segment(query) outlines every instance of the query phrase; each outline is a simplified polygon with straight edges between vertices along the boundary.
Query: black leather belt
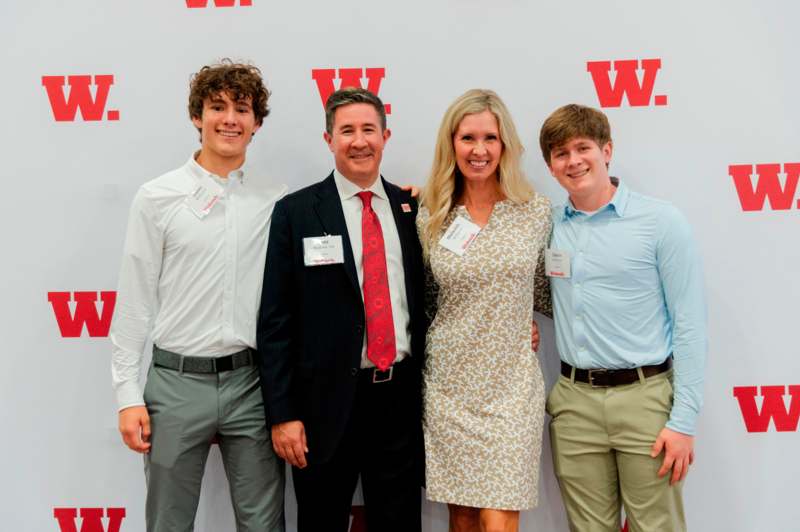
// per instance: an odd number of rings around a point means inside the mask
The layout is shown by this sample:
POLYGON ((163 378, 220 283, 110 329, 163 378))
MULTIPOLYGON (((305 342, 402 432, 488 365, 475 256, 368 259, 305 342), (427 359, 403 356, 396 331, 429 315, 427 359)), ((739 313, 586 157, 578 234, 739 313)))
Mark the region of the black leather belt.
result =
MULTIPOLYGON (((612 387, 630 384, 639 381, 638 368, 618 369, 583 369, 575 368, 575 374, 574 381, 589 384, 594 387, 612 387)), ((642 373, 645 378, 657 375, 667 371, 672 367, 672 357, 671 355, 662 363, 657 365, 641 366, 642 373)), ((567 378, 571 378, 573 367, 564 361, 561 361, 561 374, 567 378)))
POLYGON ((155 366, 191 373, 214 374, 253 365, 254 359, 252 352, 249 348, 233 354, 219 357, 207 357, 185 356, 153 346, 153 362, 155 366))
POLYGON ((391 381, 403 375, 408 367, 411 366, 410 356, 407 357, 389 367, 386 371, 382 371, 377 368, 363 368, 358 371, 359 378, 364 379, 371 383, 377 384, 391 381))

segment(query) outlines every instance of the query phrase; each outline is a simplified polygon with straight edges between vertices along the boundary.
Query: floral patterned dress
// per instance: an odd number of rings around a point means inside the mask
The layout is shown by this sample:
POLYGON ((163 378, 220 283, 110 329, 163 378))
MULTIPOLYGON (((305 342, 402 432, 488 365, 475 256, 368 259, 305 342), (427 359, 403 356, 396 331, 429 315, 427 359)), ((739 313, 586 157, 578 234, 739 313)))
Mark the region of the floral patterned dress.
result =
MULTIPOLYGON (((551 315, 549 285, 544 275, 543 254, 551 229, 550 204, 545 197, 537 195, 527 203, 517 204, 507 200, 496 203, 488 222, 461 257, 436 243, 432 244, 427 263, 428 283, 426 290, 435 308, 427 337, 424 376, 424 424, 427 494, 429 500, 473 507, 515 510, 531 508, 537 504, 539 471, 544 415, 545 387, 537 356, 531 349, 532 310, 551 315)), ((445 230, 458 215, 470 219, 464 206, 457 206, 444 221, 445 230)), ((430 214, 423 206, 418 213, 417 226, 420 233, 430 214)))

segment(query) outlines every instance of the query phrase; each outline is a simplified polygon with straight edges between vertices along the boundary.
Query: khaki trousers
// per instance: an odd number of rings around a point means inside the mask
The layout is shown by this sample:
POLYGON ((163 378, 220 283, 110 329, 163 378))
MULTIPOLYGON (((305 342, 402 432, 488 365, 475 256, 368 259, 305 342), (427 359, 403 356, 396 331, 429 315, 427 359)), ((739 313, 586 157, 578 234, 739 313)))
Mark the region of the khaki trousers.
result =
POLYGON ((618 387, 598 388, 561 376, 548 397, 547 411, 552 417, 550 429, 554 466, 572 532, 620 532, 620 506, 624 505, 630 532, 681 532, 686 530, 680 483, 670 487, 669 474, 659 479, 657 472, 663 461, 663 452, 656 458, 650 458, 652 444, 668 419, 672 404, 672 370, 646 379, 640 373, 640 382, 618 387))
POLYGON ((144 394, 151 421, 151 452, 144 456, 147 488, 146 509, 146 527, 148 532, 188 532, 193 530, 203 475, 211 441, 217 435, 233 504, 237 532, 284 532, 284 464, 274 454, 266 424, 258 372, 254 365, 215 374, 198 374, 151 366, 144 394))

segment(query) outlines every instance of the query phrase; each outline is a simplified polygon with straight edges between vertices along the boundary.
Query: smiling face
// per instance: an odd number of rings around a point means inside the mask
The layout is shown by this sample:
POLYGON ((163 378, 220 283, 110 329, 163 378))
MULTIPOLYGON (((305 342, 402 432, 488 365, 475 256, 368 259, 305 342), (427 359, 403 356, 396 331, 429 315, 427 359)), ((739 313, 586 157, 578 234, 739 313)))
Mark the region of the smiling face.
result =
POLYGON ((244 162, 247 147, 253 135, 259 128, 254 115, 251 98, 234 101, 226 91, 205 99, 201 117, 192 117, 192 122, 201 132, 201 151, 200 158, 208 162, 213 168, 222 167, 233 169, 240 167, 244 162))
POLYGON ((497 170, 503 151, 503 144, 501 140, 497 118, 491 111, 487 110, 479 113, 465 115, 459 124, 453 136, 453 145, 457 167, 466 181, 484 181, 488 179, 498 180, 497 170))
POLYGON ((382 128, 380 116, 373 105, 365 103, 355 103, 339 107, 335 110, 331 133, 325 133, 324 138, 334 156, 336 169, 347 179, 364 188, 368 187, 378 178, 383 149, 391 134, 390 130, 382 128))
POLYGON ((611 159, 612 151, 612 144, 610 140, 601 147, 595 140, 584 137, 575 137, 563 144, 554 148, 550 152, 550 160, 548 165, 551 173, 568 193, 571 200, 576 209, 591 211, 598 209, 610 201, 615 189, 610 180, 607 166, 611 159))

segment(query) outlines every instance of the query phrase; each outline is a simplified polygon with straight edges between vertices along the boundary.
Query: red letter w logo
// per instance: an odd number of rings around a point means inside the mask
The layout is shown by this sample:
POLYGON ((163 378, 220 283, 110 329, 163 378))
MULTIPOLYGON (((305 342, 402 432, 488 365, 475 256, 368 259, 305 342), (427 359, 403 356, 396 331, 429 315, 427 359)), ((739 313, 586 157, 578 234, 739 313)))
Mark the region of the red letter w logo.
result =
MULTIPOLYGON (((54 117, 56 121, 75 121, 76 111, 80 108, 82 118, 86 121, 98 121, 102 119, 110 87, 114 81, 113 75, 94 75, 94 83, 97 88, 95 97, 93 97, 90 87, 92 75, 73 75, 66 78, 70 87, 69 96, 65 96, 63 88, 65 81, 65 76, 42 76, 42 84, 46 89, 54 117)), ((107 119, 111 121, 119 120, 119 110, 108 110, 107 119)))
MULTIPOLYGON (((80 532, 119 532, 123 518, 127 515, 125 508, 106 508, 106 514, 108 521, 108 527, 104 528, 102 519, 103 515, 103 508, 80 508, 80 515, 82 520, 80 532)), ((54 516, 57 520, 61 532, 78 532, 76 523, 77 513, 77 508, 54 508, 54 516)))
MULTIPOLYGON (((186 0, 186 4, 188 8, 203 8, 207 7, 208 0, 186 0)), ((215 7, 231 7, 236 5, 237 0, 213 0, 215 7)), ((252 6, 252 0, 239 0, 239 6, 252 6)))
POLYGON ((778 432, 792 432, 797 430, 800 419, 800 385, 788 385, 788 392, 790 396, 788 411, 783 398, 787 387, 782 386, 760 386, 763 399, 761 411, 758 411, 756 402, 757 386, 733 387, 733 394, 738 401, 745 425, 748 432, 767 432, 771 418, 778 432))
POLYGON ((80 337, 85 324, 90 337, 104 337, 108 335, 116 300, 116 292, 112 291, 99 292, 103 304, 102 312, 99 316, 95 303, 98 298, 98 292, 89 291, 74 292, 72 299, 75 303, 74 315, 70 309, 70 292, 48 292, 48 300, 52 305, 62 337, 80 337))
MULTIPOLYGON (((340 82, 339 89, 351 87, 362 87, 361 80, 365 71, 368 81, 367 91, 379 96, 380 85, 385 75, 385 68, 340 68, 338 71, 340 82)), ((329 97, 336 89, 334 83, 334 79, 336 76, 336 69, 312 69, 312 77, 316 82, 319 93, 324 107, 329 97)), ((386 114, 391 114, 391 104, 385 104, 385 110, 386 114)))
MULTIPOLYGON (((661 59, 641 59, 641 67, 644 71, 644 76, 641 84, 637 74, 639 60, 615 60, 613 67, 616 74, 613 86, 610 77, 611 61, 601 61, 587 62, 587 71, 591 73, 592 78, 601 107, 620 107, 623 95, 626 95, 630 106, 649 106, 657 73, 661 66, 661 59)), ((655 95, 654 104, 658 106, 667 105, 667 95, 655 95)))
MULTIPOLYGON (((791 210, 800 175, 800 163, 786 163, 783 168, 786 175, 785 185, 781 185, 778 175, 780 171, 780 164, 755 164, 755 171, 758 176, 754 187, 751 178, 753 171, 753 165, 729 165, 729 175, 733 178, 743 211, 760 211, 764 209, 765 199, 769 198, 770 207, 774 210, 791 210)), ((797 203, 797 208, 800 208, 800 199, 797 203)))

